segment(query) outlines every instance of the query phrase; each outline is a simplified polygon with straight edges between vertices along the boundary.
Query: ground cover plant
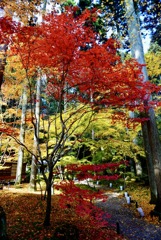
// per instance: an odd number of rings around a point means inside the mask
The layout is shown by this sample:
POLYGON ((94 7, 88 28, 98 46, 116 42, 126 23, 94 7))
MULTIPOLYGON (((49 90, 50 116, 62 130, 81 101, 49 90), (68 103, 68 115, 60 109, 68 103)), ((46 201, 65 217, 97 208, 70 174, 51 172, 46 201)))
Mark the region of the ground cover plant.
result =
MULTIPOLYGON (((126 239, 117 234, 115 230, 110 229, 108 225, 103 221, 98 224, 100 219, 97 219, 97 210, 94 205, 90 214, 89 210, 92 205, 85 205, 86 208, 84 212, 81 208, 77 208, 78 212, 74 211, 74 207, 80 207, 75 200, 76 205, 73 207, 71 200, 69 207, 69 203, 65 209, 61 203, 66 201, 61 201, 64 197, 61 198, 56 195, 52 196, 51 226, 44 228, 43 223, 43 218, 45 210, 45 201, 42 200, 40 194, 31 194, 27 193, 28 184, 27 187, 23 187, 14 191, 6 189, 0 191, 0 199, 1 205, 4 209, 6 213, 7 221, 7 231, 9 239, 30 240, 65 239, 69 240, 69 236, 62 236, 61 228, 63 232, 65 227, 71 227, 79 231, 79 239, 85 240, 86 239, 90 240, 94 239, 94 236, 99 236, 99 240, 104 239, 121 239, 119 240, 126 239), (78 214, 80 209, 84 213, 82 214, 78 214), (86 210, 89 214, 85 214, 86 210)), ((84 199, 82 203, 85 203, 84 199)))

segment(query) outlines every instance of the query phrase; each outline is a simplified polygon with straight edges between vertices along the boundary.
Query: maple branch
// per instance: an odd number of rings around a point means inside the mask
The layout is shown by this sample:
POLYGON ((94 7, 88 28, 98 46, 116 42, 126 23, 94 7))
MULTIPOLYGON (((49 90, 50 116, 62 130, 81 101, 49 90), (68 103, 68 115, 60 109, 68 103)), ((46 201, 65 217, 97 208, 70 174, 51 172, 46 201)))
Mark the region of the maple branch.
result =
POLYGON ((26 149, 27 152, 31 154, 31 155, 35 157, 35 160, 36 158, 38 162, 38 157, 31 151, 29 149, 26 145, 19 140, 17 138, 10 134, 6 134, 16 141, 16 143, 17 143, 21 146, 26 149))

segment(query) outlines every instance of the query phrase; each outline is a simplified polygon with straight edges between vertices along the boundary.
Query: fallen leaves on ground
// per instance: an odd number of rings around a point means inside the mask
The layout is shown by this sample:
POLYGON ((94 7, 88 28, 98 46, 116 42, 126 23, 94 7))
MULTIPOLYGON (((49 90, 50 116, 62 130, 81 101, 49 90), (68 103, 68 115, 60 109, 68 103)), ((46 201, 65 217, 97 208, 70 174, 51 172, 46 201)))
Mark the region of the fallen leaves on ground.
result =
POLYGON ((131 204, 126 204, 125 207, 127 207, 131 209, 134 212, 135 216, 139 218, 140 216, 136 208, 136 201, 138 204, 138 206, 142 208, 145 216, 144 215, 144 220, 148 222, 156 225, 161 226, 161 222, 158 221, 158 217, 154 216, 155 217, 151 217, 150 213, 153 209, 154 210, 155 205, 154 204, 150 204, 150 192, 149 187, 145 186, 141 186, 134 184, 135 185, 128 186, 126 189, 127 193, 128 191, 129 196, 131 196, 132 202, 131 204))
MULTIPOLYGON (((34 194, 18 192, 13 192, 9 190, 8 191, 0 190, 0 204, 4 209, 7 219, 7 231, 9 239, 16 240, 43 240, 54 239, 53 236, 56 229, 58 227, 63 223, 73 224, 77 226, 77 225, 81 226, 82 231, 80 235, 80 239, 87 240, 93 240, 93 234, 95 229, 91 229, 91 225, 88 225, 88 219, 83 219, 70 212, 67 215, 64 210, 60 208, 58 198, 57 196, 52 196, 52 201, 51 226, 47 228, 44 228, 43 224, 45 213, 46 204, 45 201, 41 200, 41 196, 38 194, 34 194)), ((105 228, 101 230, 103 235, 103 239, 123 240, 124 238, 116 233, 117 232, 111 229, 105 228)), ((97 227, 96 231, 98 231, 97 227)))

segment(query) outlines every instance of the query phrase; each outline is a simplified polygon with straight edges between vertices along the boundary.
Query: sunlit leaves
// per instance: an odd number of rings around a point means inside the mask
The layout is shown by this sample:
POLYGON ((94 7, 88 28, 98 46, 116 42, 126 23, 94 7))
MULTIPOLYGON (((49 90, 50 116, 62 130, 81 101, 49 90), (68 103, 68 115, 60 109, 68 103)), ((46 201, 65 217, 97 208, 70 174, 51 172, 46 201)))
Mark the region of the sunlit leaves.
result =
POLYGON ((150 50, 145 56, 145 58, 147 65, 148 73, 151 79, 153 80, 153 78, 159 78, 159 77, 161 74, 161 49, 158 45, 158 49, 157 46, 153 45, 151 48, 151 52, 150 50))
MULTIPOLYGON (((85 23, 91 13, 87 10, 78 18, 73 17, 73 11, 69 10, 60 15, 52 14, 44 17, 44 21, 40 26, 30 27, 19 27, 14 35, 12 39, 13 43, 11 47, 11 54, 10 59, 14 59, 16 54, 17 60, 21 62, 13 67, 15 60, 11 60, 10 68, 12 77, 17 77, 18 82, 21 77, 28 80, 30 84, 41 69, 41 75, 45 74, 47 87, 43 93, 47 93, 53 101, 57 101, 57 120, 60 116, 60 122, 63 121, 63 124, 55 128, 58 135, 60 138, 62 130, 68 127, 67 133, 70 135, 75 127, 74 122, 78 122, 74 118, 79 119, 87 113, 85 107, 77 108, 79 102, 92 105, 92 111, 100 108, 119 107, 126 107, 132 110, 144 110, 143 100, 147 100, 151 93, 158 90, 155 86, 148 83, 143 83, 142 66, 135 61, 130 59, 122 63, 120 56, 116 53, 119 47, 119 43, 110 38, 106 43, 99 44, 96 42, 95 35, 90 27, 86 26, 85 23), (69 114, 65 113, 65 118, 62 113, 68 105, 75 106, 69 114), (79 110, 80 114, 76 114, 79 110)), ((55 123, 59 123, 56 119, 55 123)))
POLYGON ((21 94, 22 94, 22 90, 24 86, 26 77, 26 74, 23 68, 20 60, 18 56, 9 56, 9 50, 8 52, 8 56, 6 60, 7 63, 5 67, 4 78, 5 76, 5 81, 2 86, 3 89, 2 90, 6 100, 9 99, 13 98, 15 99, 20 98, 21 94))
POLYGON ((7 0, 2 0, 0 3, 0 7, 2 7, 6 15, 10 17, 15 17, 15 19, 19 20, 25 24, 26 26, 28 23, 28 21, 31 15, 32 17, 34 13, 37 13, 38 9, 37 10, 38 4, 39 6, 42 1, 40 0, 31 0, 33 1, 25 0, 24 1, 18 0, 11 0, 13 1, 7 0))
POLYGON ((90 101, 92 94, 99 91, 99 97, 93 101, 98 105, 114 106, 121 106, 125 104, 128 107, 133 108, 138 107, 145 95, 148 96, 151 91, 157 91, 149 84, 143 84, 142 79, 141 66, 132 60, 122 63, 120 58, 117 54, 117 49, 120 45, 112 39, 110 39, 105 43, 99 46, 95 41, 95 36, 91 29, 84 24, 90 13, 87 11, 78 18, 74 18, 72 12, 68 11, 60 15, 50 15, 44 18, 44 23, 38 27, 28 27, 20 28, 18 34, 14 37, 15 44, 12 49, 14 53, 19 54, 23 66, 27 74, 28 74, 33 67, 41 68, 48 78, 48 92, 56 99, 64 98, 66 93, 65 89, 67 85, 67 92, 71 102, 72 96, 76 100, 84 102, 90 101), (71 90, 77 87, 77 91, 74 95, 71 90), (55 92, 52 90, 57 89, 55 92))

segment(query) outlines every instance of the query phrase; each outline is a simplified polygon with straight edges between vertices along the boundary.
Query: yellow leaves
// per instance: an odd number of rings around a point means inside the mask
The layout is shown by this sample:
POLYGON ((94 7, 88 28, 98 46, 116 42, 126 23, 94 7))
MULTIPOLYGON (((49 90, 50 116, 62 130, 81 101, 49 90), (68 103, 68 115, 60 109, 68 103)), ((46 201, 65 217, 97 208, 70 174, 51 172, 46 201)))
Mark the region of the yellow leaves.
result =
POLYGON ((160 75, 161 75, 161 51, 157 51, 159 52, 150 52, 145 55, 145 59, 147 64, 148 74, 151 78, 156 77, 160 75))
POLYGON ((10 99, 14 98, 15 99, 19 99, 19 98, 21 94, 21 87, 20 85, 16 85, 12 86, 12 87, 11 89, 11 85, 6 83, 2 85, 2 91, 5 96, 6 99, 10 99))
MULTIPOLYGON (((114 3, 114 2, 110 0, 106 0, 107 3, 113 5, 114 3)), ((124 0, 121 0, 120 3, 122 6, 124 4, 124 0)))
MULTIPOLYGON (((27 78, 26 71, 23 69, 22 64, 18 55, 14 56, 10 56, 9 54, 10 54, 8 51, 7 63, 5 67, 5 69, 4 76, 5 80, 2 86, 2 91, 5 96, 6 99, 12 99, 10 98, 18 99, 21 97, 22 93, 22 91, 27 83, 27 78)), ((35 68, 31 68, 28 74, 32 76, 35 72, 35 68)))
MULTIPOLYGON (((144 187, 138 185, 134 183, 132 183, 132 185, 127 187, 126 190, 132 198, 132 199, 138 203, 141 208, 142 206, 145 216, 144 220, 150 223, 157 224, 158 226, 158 217, 151 218, 150 214, 151 210, 153 210, 155 206, 154 204, 149 204, 150 200, 150 194, 149 187, 144 186, 144 187)), ((130 208, 134 213, 137 216, 135 217, 139 217, 137 210, 136 212, 136 208, 135 204, 131 204, 130 207, 130 208)))
MULTIPOLYGON (((10 108, 7 110, 8 114, 11 114, 12 116, 12 114, 16 115, 20 115, 18 113, 18 109, 10 108)), ((20 109, 19 112, 20 114, 20 109)))
POLYGON ((8 56, 6 60, 7 62, 5 69, 5 78, 13 84, 13 80, 18 83, 22 82, 23 79, 24 81, 25 76, 25 72, 22 67, 21 60, 20 62, 19 56, 15 55, 17 56, 10 56, 8 53, 8 56))
POLYGON ((29 16, 32 16, 34 12, 35 14, 37 11, 37 5, 39 5, 41 1, 39 0, 35 0, 29 1, 25 0, 21 1, 13 0, 4 0, 0 1, 0 7, 2 6, 4 10, 6 15, 11 17, 16 16, 22 22, 26 25, 28 22, 29 16))

